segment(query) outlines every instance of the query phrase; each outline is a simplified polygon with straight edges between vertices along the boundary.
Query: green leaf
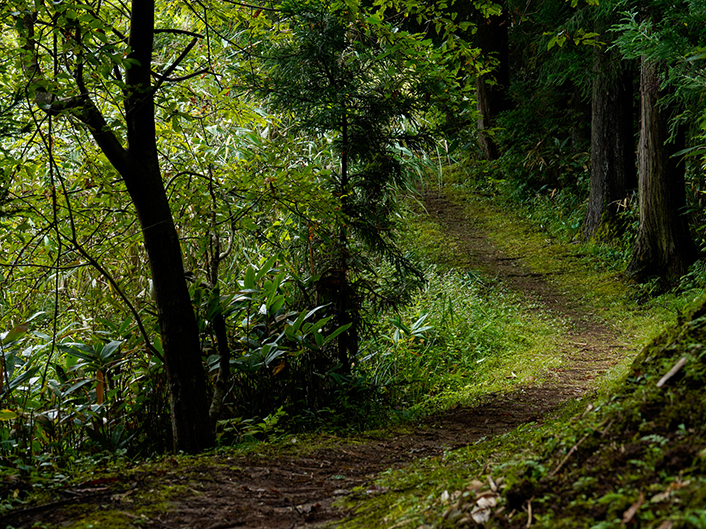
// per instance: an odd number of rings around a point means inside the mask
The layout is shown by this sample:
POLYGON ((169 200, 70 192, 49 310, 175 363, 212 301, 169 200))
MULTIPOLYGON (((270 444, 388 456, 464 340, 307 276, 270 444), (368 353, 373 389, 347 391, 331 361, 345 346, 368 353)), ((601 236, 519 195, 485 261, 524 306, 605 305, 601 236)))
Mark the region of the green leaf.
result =
POLYGON ((282 295, 278 295, 280 296, 275 297, 271 304, 270 305, 269 309, 270 313, 275 313, 280 310, 280 308, 284 305, 285 301, 285 297, 282 295))
POLYGON ((39 367, 33 367, 24 373, 13 379, 9 382, 8 386, 10 390, 12 390, 18 387, 35 375, 39 371, 39 367))
POLYGON ((94 380, 89 378, 76 383, 70 387, 62 393, 63 397, 67 397, 73 393, 78 389, 84 386, 93 382, 94 380))
POLYGON ((252 267, 248 267, 243 281, 244 285, 244 288, 251 291, 255 289, 255 281, 256 275, 255 271, 252 267))
POLYGON ((11 330, 7 332, 0 335, 0 345, 4 346, 9 344, 15 342, 28 331, 29 327, 29 323, 24 323, 15 327, 11 330))
POLYGON ((327 344, 329 343, 338 336, 349 329, 353 323, 349 323, 340 327, 333 332, 331 334, 327 336, 322 345, 322 346, 327 344))
POLYGON ((69 344, 58 344, 57 346, 61 351, 79 358, 84 360, 88 362, 93 362, 97 360, 98 356, 93 348, 85 344, 75 343, 71 343, 69 344))
POLYGON ((5 410, 0 410, 0 421, 5 421, 14 419, 18 417, 17 413, 13 411, 8 409, 3 409, 5 410))
POLYGON ((123 342, 124 341, 120 341, 114 340, 104 345, 99 355, 100 359, 104 361, 108 360, 118 349, 123 342))
POLYGON ((260 268, 255 277, 255 282, 259 282, 262 278, 266 274, 271 271, 277 259, 278 255, 273 255, 262 264, 260 268))

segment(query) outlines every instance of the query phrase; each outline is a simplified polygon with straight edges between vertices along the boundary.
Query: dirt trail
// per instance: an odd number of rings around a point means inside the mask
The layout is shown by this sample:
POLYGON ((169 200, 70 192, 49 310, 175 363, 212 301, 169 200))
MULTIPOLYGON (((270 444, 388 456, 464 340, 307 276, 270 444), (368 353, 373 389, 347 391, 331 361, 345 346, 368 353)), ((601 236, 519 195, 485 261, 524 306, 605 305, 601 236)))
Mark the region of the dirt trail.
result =
POLYGON ((521 256, 508 255, 493 245, 483 228, 469 218, 462 205, 450 201, 442 196, 427 193, 424 202, 429 215, 445 228, 467 254, 472 269, 478 270, 488 277, 495 277, 508 288, 525 296, 529 302, 542 306, 548 311, 568 320, 573 324, 564 353, 566 367, 554 370, 547 374, 548 379, 542 388, 533 388, 533 390, 551 390, 565 399, 572 394, 581 395, 587 390, 591 380, 603 374, 617 364, 619 354, 624 345, 618 343, 616 334, 608 325, 599 321, 582 306, 579 300, 573 299, 561 292, 546 278, 550 275, 535 272, 524 263, 521 256))
POLYGON ((571 320, 574 325, 566 352, 566 367, 550 371, 541 385, 526 387, 505 395, 489 395, 476 407, 460 407, 426 418, 412 433, 393 438, 358 438, 355 444, 332 438, 329 448, 317 450, 308 455, 281 455, 271 458, 253 456, 246 458, 214 457, 205 465, 186 466, 174 460, 173 470, 156 473, 147 472, 117 493, 103 484, 91 485, 80 491, 67 491, 67 500, 6 521, 17 527, 30 527, 35 522, 62 524, 77 517, 70 510, 74 502, 98 509, 112 508, 120 511, 125 523, 134 527, 218 529, 235 528, 267 529, 316 527, 324 523, 344 519, 348 513, 332 506, 332 502, 359 486, 369 494, 381 493, 374 485, 376 475, 389 468, 402 466, 416 459, 441 455, 447 450, 466 446, 483 437, 501 434, 527 422, 537 420, 567 399, 579 397, 589 388, 590 381, 615 365, 616 344, 614 335, 608 327, 586 316, 578 303, 557 291, 544 277, 527 268, 519 256, 509 256, 493 246, 482 229, 469 220, 462 207, 437 196, 426 196, 425 203, 430 214, 468 255, 473 268, 497 278, 510 288, 523 293, 534 302, 571 320), (170 485, 183 492, 182 499, 170 501, 159 516, 148 510, 140 512, 140 501, 132 501, 136 491, 160 490, 170 485))

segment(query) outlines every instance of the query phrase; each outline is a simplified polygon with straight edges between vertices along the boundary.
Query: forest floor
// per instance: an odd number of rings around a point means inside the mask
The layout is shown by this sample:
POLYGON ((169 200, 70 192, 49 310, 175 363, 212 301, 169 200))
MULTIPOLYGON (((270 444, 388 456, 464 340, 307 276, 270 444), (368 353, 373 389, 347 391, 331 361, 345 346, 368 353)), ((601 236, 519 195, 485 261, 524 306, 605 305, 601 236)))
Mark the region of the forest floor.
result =
POLYGON ((376 475, 388 469, 402 467, 416 459, 441 456, 447 451, 472 444, 482 438, 498 435, 532 421, 541 423, 543 417, 569 399, 580 398, 595 385, 595 381, 617 364, 623 347, 611 326, 583 308, 579 300, 572 299, 551 281, 547 274, 536 272, 518 255, 508 255, 493 244, 481 222, 476 222, 471 206, 455 204, 442 196, 428 194, 424 200, 426 209, 433 220, 443 227, 456 248, 481 275, 493 278, 537 307, 570 322, 572 330, 562 339, 564 361, 561 367, 550 369, 542 379, 505 394, 492 393, 484 396, 475 406, 458 406, 388 433, 377 432, 349 439, 333 437, 306 448, 306 438, 274 453, 252 454, 246 456, 214 455, 193 459, 174 459, 155 468, 146 466, 109 480, 94 480, 64 491, 58 501, 17 512, 7 517, 2 527, 120 527, 225 529, 230 528, 311 528, 332 524, 349 516, 351 511, 336 506, 336 500, 384 493, 375 483, 376 475))

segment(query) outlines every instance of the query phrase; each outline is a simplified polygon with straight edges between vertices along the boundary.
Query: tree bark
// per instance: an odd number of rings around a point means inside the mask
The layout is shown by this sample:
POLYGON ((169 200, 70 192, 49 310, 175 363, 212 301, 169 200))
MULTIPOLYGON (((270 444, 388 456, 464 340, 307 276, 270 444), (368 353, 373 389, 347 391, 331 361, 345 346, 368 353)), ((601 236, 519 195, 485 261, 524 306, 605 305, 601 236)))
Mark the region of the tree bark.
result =
POLYGON ((585 239, 596 239, 606 241, 612 239, 621 232, 618 215, 621 202, 627 198, 629 190, 637 186, 634 150, 632 92, 633 78, 631 69, 614 53, 597 50, 594 61, 594 71, 596 75, 593 82, 592 93, 591 158, 590 192, 587 212, 584 223, 583 234, 585 239))
POLYGON ((508 15, 504 12, 500 15, 492 16, 487 19, 481 19, 478 25, 477 40, 485 57, 494 61, 495 65, 491 73, 486 73, 478 77, 476 81, 476 91, 478 114, 477 124, 479 145, 484 159, 493 160, 499 157, 498 148, 492 136, 488 131, 494 128, 497 115, 501 112, 510 108, 510 103, 507 93, 509 80, 508 15))
POLYGON ((639 193, 639 229, 631 261, 627 269, 627 274, 637 281, 642 281, 655 276, 670 283, 676 282, 697 258, 696 246, 690 234, 687 219, 679 212, 686 205, 685 190, 684 164, 672 156, 684 146, 684 131, 678 132, 675 139, 670 142, 669 126, 670 108, 657 106, 663 94, 660 88, 666 72, 666 67, 663 62, 646 60, 643 56, 641 63, 641 133, 638 151, 639 193))
POLYGON ((128 140, 127 152, 135 163, 131 172, 122 175, 138 215, 150 264, 169 385, 174 449, 193 454, 213 445, 214 437, 208 414, 207 385, 202 364, 198 329, 184 273, 181 248, 161 176, 157 150, 153 95, 150 71, 154 29, 154 0, 133 0, 129 43, 131 51, 130 58, 139 61, 126 71, 126 80, 131 92, 126 99, 127 136, 128 140))

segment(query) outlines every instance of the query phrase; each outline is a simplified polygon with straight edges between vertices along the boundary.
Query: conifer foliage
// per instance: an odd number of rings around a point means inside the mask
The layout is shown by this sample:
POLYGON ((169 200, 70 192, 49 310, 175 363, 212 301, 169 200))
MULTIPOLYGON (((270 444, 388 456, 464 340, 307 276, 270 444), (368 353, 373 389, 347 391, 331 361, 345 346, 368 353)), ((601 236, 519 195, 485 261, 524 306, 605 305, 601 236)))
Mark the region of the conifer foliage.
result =
MULTIPOLYGON (((396 192, 410 182, 403 166, 403 157, 430 145, 432 136, 417 119, 430 107, 429 74, 423 73, 420 58, 420 44, 414 36, 393 30, 377 13, 367 14, 354 5, 321 1, 307 2, 287 1, 280 6, 277 23, 282 29, 280 36, 265 43, 257 52, 261 58, 253 84, 274 109, 291 120, 292 130, 315 136, 327 144, 328 158, 316 176, 337 204, 332 218, 316 232, 322 241, 313 271, 319 303, 331 305, 335 323, 349 327, 338 339, 338 360, 343 373, 349 373, 351 360, 357 356, 363 296, 374 297, 380 304, 396 304, 406 289, 403 283, 422 277, 396 247, 393 214, 396 209, 396 192), (370 273, 375 260, 381 258, 393 266, 393 288, 384 289, 370 273)), ((422 48, 431 49, 428 42, 422 48)))

